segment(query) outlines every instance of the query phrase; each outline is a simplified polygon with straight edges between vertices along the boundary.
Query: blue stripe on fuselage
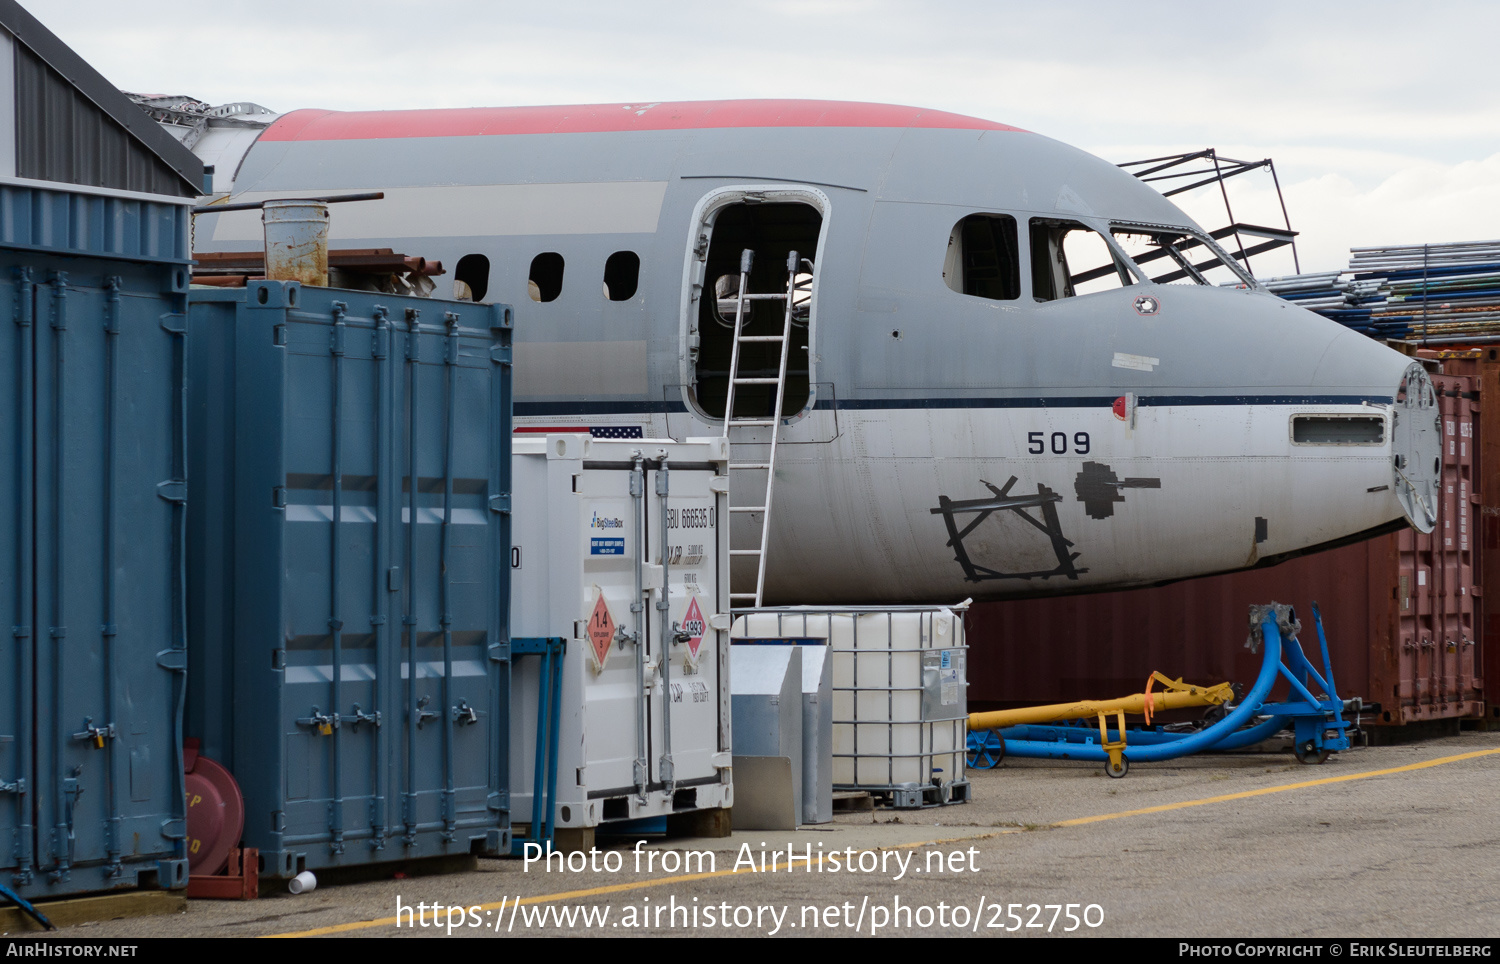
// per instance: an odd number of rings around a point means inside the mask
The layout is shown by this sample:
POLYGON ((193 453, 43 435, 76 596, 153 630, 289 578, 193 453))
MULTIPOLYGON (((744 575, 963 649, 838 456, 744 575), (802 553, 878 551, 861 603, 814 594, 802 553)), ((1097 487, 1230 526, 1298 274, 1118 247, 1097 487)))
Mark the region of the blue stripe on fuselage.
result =
MULTIPOLYGON (((1070 408, 1111 407, 1118 395, 1100 396, 985 397, 834 399, 820 399, 814 405, 817 410, 867 410, 1049 408, 1070 408)), ((1367 395, 1144 395, 1137 398, 1137 405, 1148 407, 1185 406, 1331 405, 1393 404, 1393 396, 1367 395)), ((515 402, 514 413, 518 418, 569 415, 685 414, 689 409, 680 400, 663 401, 617 401, 515 402)))

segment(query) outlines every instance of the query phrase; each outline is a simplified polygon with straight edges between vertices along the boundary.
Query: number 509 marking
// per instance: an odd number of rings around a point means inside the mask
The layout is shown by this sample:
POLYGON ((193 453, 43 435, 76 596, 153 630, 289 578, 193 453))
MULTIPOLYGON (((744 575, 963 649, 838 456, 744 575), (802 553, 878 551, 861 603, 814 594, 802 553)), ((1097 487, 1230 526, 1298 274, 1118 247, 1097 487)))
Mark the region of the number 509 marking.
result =
MULTIPOLYGON (((1070 451, 1070 439, 1066 432, 1051 432, 1049 438, 1043 431, 1028 432, 1028 453, 1033 454, 1045 454, 1048 450, 1055 455, 1065 455, 1070 451)), ((1071 439, 1071 451, 1075 454, 1088 454, 1090 450, 1090 440, 1088 432, 1076 432, 1071 439)))

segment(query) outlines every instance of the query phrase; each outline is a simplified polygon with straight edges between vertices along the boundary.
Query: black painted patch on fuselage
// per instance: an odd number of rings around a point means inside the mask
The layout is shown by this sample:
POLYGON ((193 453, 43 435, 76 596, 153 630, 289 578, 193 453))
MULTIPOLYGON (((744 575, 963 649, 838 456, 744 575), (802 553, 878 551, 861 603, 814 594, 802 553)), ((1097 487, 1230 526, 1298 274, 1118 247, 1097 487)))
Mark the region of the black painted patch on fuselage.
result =
POLYGON ((1125 497, 1120 490, 1124 488, 1161 488, 1160 478, 1128 478, 1121 480, 1108 464, 1089 461, 1084 463, 1082 469, 1075 478, 1075 491, 1078 501, 1084 502, 1087 514, 1092 518, 1099 519, 1108 518, 1114 514, 1114 503, 1124 503, 1125 497))
POLYGON ((998 579, 1045 579, 1058 574, 1074 581, 1089 570, 1074 565, 1080 553, 1071 551, 1074 544, 1063 535, 1056 507, 1063 497, 1043 484, 1038 484, 1036 495, 1010 495, 1017 478, 1012 475, 1002 489, 980 480, 994 495, 988 499, 953 500, 943 494, 938 496, 939 506, 930 510, 931 514, 942 516, 949 535, 947 545, 955 551, 955 559, 964 571, 966 581, 975 582, 998 579), (1011 512, 1047 535, 1057 564, 1054 568, 1012 572, 991 568, 972 560, 963 539, 995 512, 1011 512), (973 520, 960 527, 958 516, 973 515, 973 520), (1032 508, 1043 515, 1040 521, 1029 513, 1032 508))

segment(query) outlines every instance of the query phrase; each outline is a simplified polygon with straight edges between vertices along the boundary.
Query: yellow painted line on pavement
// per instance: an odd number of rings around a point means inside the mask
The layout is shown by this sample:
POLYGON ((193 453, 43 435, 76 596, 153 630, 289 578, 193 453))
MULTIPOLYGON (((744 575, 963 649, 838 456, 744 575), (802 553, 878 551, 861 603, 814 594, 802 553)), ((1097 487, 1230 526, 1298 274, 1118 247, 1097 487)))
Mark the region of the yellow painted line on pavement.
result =
MULTIPOLYGON (((1284 792, 1415 771, 1457 762, 1500 754, 1500 749, 1489 749, 1448 756, 1401 766, 1294 783, 1169 804, 1059 821, 1046 826, 1062 828, 1251 798, 1284 792)), ((743 868, 650 879, 525 898, 515 902, 510 899, 478 906, 481 911, 502 910, 521 905, 529 905, 599 896, 635 890, 764 871, 743 868)), ((308 937, 323 936, 397 924, 399 918, 392 916, 380 919, 357 921, 300 931, 269 935, 274 938, 308 937)), ((910 849, 994 837, 1000 833, 988 833, 971 837, 957 837, 889 847, 865 848, 860 850, 883 850, 910 849)), ((775 865, 775 871, 791 869, 789 863, 775 865)))
POLYGON ((1051 825, 1057 827, 1078 826, 1132 816, 1158 813, 1211 804, 1245 799, 1288 791, 1419 770, 1500 753, 1500 748, 1448 756, 1396 767, 1350 774, 1240 792, 1183 802, 1060 821, 1051 825))

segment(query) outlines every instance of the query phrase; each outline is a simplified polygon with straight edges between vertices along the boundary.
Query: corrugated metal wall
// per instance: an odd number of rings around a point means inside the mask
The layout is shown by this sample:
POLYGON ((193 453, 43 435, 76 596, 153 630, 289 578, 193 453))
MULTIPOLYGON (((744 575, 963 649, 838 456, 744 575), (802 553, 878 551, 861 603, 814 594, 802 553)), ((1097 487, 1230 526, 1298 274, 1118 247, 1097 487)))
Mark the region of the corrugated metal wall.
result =
POLYGON ((189 258, 189 221, 186 207, 181 203, 103 196, 65 189, 61 184, 54 189, 0 184, 0 246, 46 251, 62 254, 89 254, 121 259, 176 262, 185 265, 189 258))
POLYGON ((78 89, 23 44, 15 44, 17 176, 29 178, 166 195, 182 195, 182 177, 84 95, 78 89))
MULTIPOLYGON (((1482 623, 1483 673, 1489 718, 1500 721, 1500 404, 1483 404, 1479 414, 1478 440, 1481 470, 1475 484, 1480 492, 1479 518, 1482 561, 1480 572, 1482 623)), ((1474 378, 1481 397, 1500 401, 1500 349, 1486 348, 1473 353, 1474 378)))

